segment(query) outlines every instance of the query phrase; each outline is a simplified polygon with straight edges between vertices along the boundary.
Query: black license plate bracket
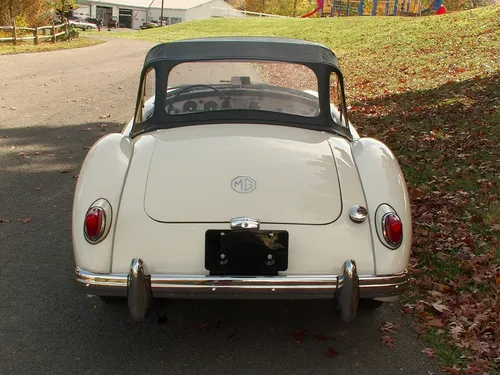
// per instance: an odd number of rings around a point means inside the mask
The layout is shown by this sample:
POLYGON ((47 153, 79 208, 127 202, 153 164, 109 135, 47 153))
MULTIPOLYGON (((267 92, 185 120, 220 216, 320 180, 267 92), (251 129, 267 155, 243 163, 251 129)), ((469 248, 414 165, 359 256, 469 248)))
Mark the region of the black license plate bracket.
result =
POLYGON ((205 268, 209 271, 211 275, 276 275, 281 271, 286 271, 288 267, 289 232, 285 231, 261 230, 207 230, 205 234, 205 268))

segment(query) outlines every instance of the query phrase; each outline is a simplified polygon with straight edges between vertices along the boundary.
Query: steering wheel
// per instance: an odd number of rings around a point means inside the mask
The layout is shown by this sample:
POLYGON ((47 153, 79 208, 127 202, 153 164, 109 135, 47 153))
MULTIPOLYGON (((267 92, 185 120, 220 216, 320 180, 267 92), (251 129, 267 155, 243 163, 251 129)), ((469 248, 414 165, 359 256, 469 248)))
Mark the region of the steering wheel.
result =
POLYGON ((229 105, 229 99, 223 92, 216 88, 210 85, 204 84, 194 84, 192 85, 188 85, 180 89, 174 96, 171 100, 167 113, 170 114, 171 110, 173 109, 173 105, 182 93, 197 87, 203 87, 208 88, 216 92, 221 96, 224 98, 224 103, 228 103, 229 105))

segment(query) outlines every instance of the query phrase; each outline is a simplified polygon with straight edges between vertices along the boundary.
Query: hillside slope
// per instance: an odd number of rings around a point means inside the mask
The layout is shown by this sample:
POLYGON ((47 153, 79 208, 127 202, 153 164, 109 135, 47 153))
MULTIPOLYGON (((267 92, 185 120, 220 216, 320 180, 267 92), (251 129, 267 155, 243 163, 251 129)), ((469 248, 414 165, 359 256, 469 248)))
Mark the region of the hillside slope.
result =
POLYGON ((353 17, 313 19, 264 19, 260 18, 234 19, 214 19, 186 22, 157 29, 143 30, 135 32, 112 32, 107 34, 118 37, 164 42, 182 39, 212 36, 276 36, 296 38, 322 43, 331 48, 338 56, 346 77, 350 97, 382 95, 388 92, 403 92, 409 89, 430 88, 447 82, 481 76, 499 69, 500 61, 499 37, 500 23, 500 6, 495 6, 441 16, 414 18, 392 17, 353 17))

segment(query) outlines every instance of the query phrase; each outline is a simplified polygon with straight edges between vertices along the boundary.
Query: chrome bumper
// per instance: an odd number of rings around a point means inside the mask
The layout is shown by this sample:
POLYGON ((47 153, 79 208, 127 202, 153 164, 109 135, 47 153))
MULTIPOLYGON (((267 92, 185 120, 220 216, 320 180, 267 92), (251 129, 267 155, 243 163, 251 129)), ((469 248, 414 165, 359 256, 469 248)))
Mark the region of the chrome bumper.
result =
POLYGON ((78 286, 87 294, 127 297, 131 315, 136 320, 141 320, 146 316, 154 298, 171 298, 254 299, 337 299, 340 308, 342 319, 351 322, 355 317, 359 298, 380 298, 400 295, 408 280, 408 270, 397 274, 384 276, 358 276, 355 261, 347 260, 343 265, 339 275, 289 276, 253 277, 209 276, 199 275, 193 276, 161 275, 150 275, 143 260, 135 257, 132 261, 129 274, 99 274, 86 271, 76 267, 74 271, 74 277, 78 286))

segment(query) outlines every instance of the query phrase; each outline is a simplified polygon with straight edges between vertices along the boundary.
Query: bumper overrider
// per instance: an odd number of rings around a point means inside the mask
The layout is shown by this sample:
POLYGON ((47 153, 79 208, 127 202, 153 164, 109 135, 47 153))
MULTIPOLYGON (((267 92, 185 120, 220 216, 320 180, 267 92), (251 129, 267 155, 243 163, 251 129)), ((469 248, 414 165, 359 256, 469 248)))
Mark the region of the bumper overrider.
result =
POLYGON ((74 271, 74 277, 77 284, 85 293, 104 296, 116 296, 127 297, 129 309, 132 318, 137 321, 143 320, 151 309, 154 298, 186 298, 239 299, 336 299, 342 320, 349 322, 355 319, 359 298, 382 298, 399 296, 408 283, 408 271, 386 276, 359 276, 357 270, 355 260, 346 260, 338 275, 284 276, 207 276, 203 275, 189 276, 150 274, 144 261, 136 257, 131 262, 129 274, 101 274, 89 272, 76 267, 74 271))

